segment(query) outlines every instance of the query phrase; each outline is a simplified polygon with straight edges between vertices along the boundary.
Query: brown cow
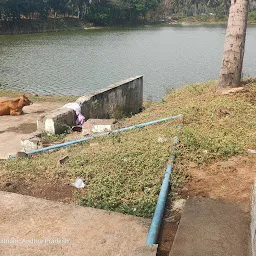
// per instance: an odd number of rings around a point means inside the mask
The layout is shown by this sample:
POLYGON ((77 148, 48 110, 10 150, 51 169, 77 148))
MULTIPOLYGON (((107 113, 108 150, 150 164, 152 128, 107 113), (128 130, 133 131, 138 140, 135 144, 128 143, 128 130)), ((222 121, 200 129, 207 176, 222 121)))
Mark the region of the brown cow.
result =
POLYGON ((7 115, 20 115, 23 113, 22 110, 23 107, 26 106, 33 104, 24 94, 22 97, 21 95, 18 99, 14 100, 9 100, 1 102, 0 103, 0 116, 7 115))

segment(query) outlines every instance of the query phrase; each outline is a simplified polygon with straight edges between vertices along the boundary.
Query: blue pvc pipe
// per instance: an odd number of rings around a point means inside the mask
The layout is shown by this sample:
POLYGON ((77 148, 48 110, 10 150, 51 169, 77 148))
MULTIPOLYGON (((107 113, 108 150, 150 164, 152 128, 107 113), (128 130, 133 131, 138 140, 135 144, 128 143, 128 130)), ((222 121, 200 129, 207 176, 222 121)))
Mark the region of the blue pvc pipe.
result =
MULTIPOLYGON (((141 128, 146 126, 155 124, 160 122, 164 122, 172 119, 183 118, 183 116, 182 115, 178 115, 176 116, 172 116, 165 118, 148 122, 136 125, 123 128, 119 129, 109 132, 102 133, 97 135, 95 135, 77 140, 67 142, 39 149, 29 152, 25 152, 29 155, 56 149, 59 148, 69 146, 74 144, 84 142, 93 139, 97 137, 100 137, 108 135, 112 133, 115 133, 122 132, 138 128, 141 128)), ((11 156, 8 158, 15 158, 15 156, 11 156)))
MULTIPOLYGON (((161 223, 164 213, 166 201, 169 189, 170 179, 171 174, 173 167, 173 163, 175 159, 175 155, 174 152, 173 153, 169 160, 167 165, 166 170, 162 184, 156 207, 147 239, 146 244, 147 246, 152 245, 157 243, 158 236, 161 225, 161 223)), ((179 143, 179 141, 178 137, 174 137, 173 142, 174 142, 173 151, 176 151, 175 150, 175 145, 179 143)), ((184 118, 182 117, 181 121, 184 118)))
POLYGON ((160 192, 158 199, 157 205, 155 210, 151 225, 147 239, 146 244, 147 246, 151 245, 156 244, 163 216, 167 197, 169 189, 169 183, 171 172, 172 172, 174 157, 172 156, 169 161, 169 163, 167 166, 160 192))

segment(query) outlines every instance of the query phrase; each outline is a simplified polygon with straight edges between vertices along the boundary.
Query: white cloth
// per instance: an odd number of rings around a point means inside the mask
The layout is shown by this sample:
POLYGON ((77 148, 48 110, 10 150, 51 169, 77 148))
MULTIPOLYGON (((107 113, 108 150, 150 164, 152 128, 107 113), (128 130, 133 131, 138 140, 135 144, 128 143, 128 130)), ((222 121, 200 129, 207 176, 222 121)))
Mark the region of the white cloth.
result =
POLYGON ((76 114, 77 117, 76 122, 77 125, 83 125, 85 120, 85 118, 81 113, 81 108, 79 104, 75 102, 71 103, 68 103, 63 106, 65 108, 69 108, 74 110, 76 114))

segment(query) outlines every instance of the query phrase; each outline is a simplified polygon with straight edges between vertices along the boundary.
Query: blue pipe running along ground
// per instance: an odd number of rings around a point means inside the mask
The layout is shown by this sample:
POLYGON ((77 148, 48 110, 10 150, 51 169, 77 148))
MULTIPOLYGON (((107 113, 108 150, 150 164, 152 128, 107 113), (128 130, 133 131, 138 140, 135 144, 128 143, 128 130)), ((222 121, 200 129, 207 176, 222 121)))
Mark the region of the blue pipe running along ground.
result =
MULTIPOLYGON (((171 183, 170 179, 173 168, 175 157, 176 146, 179 142, 179 138, 174 136, 173 141, 172 155, 170 158, 167 165, 163 181, 158 199, 158 200, 154 214, 151 225, 148 235, 146 243, 147 246, 152 245, 157 243, 158 235, 160 230, 162 219, 164 214, 165 206, 169 189, 169 184, 172 184, 171 183)), ((179 115, 180 121, 180 123, 178 127, 178 130, 182 128, 183 115, 179 115)))
POLYGON ((171 174, 173 167, 173 163, 175 159, 174 155, 170 157, 165 173, 158 200, 154 214, 151 225, 146 243, 147 246, 150 245, 156 244, 157 242, 159 232, 165 208, 166 201, 169 189, 170 179, 171 174))
MULTIPOLYGON (((178 116, 172 116, 165 118, 148 122, 136 125, 123 128, 115 130, 111 132, 107 132, 96 135, 90 136, 91 137, 86 137, 81 139, 68 142, 55 145, 35 150, 30 152, 25 152, 29 155, 56 149, 63 147, 69 146, 74 144, 83 142, 88 141, 95 138, 105 136, 113 133, 117 133, 126 131, 138 128, 141 128, 150 125, 156 124, 162 122, 168 121, 172 119, 180 119, 184 116, 180 115, 176 115, 178 116)), ((15 156, 11 156, 8 158, 15 158, 15 156)))

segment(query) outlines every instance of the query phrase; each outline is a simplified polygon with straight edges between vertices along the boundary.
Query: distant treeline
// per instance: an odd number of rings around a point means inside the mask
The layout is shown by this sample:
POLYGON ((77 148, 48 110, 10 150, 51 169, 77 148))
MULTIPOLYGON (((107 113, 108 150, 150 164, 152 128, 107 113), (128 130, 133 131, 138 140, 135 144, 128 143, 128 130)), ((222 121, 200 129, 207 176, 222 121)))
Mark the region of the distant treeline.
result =
POLYGON ((124 23, 149 18, 155 19, 160 12, 159 7, 160 9, 163 0, 88 0, 0 0, 0 16, 2 20, 11 20, 23 18, 24 19, 40 19, 66 17, 73 17, 86 20, 98 24, 109 24, 124 23))
MULTIPOLYGON (((155 21, 172 17, 182 17, 206 15, 223 17, 228 15, 230 4, 230 0, 0 0, 0 20, 11 21, 22 19, 41 19, 67 17, 72 17, 85 20, 97 24, 104 25, 133 23, 140 21, 155 21)), ((250 9, 253 10, 255 5, 254 0, 250 0, 250 9)))
MULTIPOLYGON (((227 16, 228 16, 231 2, 231 0, 172 0, 172 10, 174 13, 178 13, 182 15, 187 17, 191 16, 206 15, 227 16)), ((251 11, 254 10, 255 6, 255 0, 249 0, 250 4, 249 7, 251 11)))

